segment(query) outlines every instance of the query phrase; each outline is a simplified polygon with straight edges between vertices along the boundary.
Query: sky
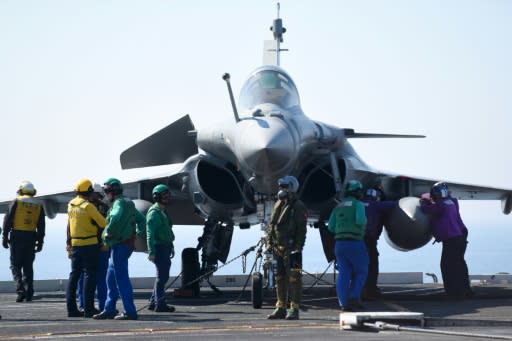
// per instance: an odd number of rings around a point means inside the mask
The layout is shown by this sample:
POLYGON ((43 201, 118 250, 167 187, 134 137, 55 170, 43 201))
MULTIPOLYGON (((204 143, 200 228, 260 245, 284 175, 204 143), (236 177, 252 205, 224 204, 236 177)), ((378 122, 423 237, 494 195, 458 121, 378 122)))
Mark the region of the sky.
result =
MULTIPOLYGON (((190 115, 197 129, 233 116, 223 74, 229 71, 234 92, 238 92, 251 71, 261 65, 263 41, 273 39, 269 28, 276 15, 276 1, 248 0, 133 1, 129 0, 0 0, 0 113, 1 120, 0 200, 12 199, 22 179, 32 180, 40 194, 71 190, 78 179, 85 177, 100 183, 113 176, 125 181, 162 173, 161 167, 121 171, 119 157, 122 151, 186 114, 190 115)), ((366 163, 380 170, 421 177, 502 188, 512 188, 512 163, 509 151, 512 122, 512 44, 512 2, 505 0, 308 0, 282 0, 280 14, 287 29, 282 47, 290 50, 281 56, 281 64, 297 84, 303 110, 312 119, 361 132, 427 135, 425 139, 375 139, 350 141, 366 163)), ((512 225, 512 217, 501 214, 499 201, 462 204, 463 215, 470 221, 512 225)))

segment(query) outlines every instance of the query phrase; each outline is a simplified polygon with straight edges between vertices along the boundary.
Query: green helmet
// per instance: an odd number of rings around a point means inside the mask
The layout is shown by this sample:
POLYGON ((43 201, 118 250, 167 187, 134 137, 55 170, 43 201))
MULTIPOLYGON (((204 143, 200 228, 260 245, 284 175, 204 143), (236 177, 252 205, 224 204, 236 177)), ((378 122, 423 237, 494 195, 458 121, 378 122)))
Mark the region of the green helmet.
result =
POLYGON ((154 187, 152 191, 153 200, 157 202, 159 202, 161 201, 164 194, 165 193, 169 193, 169 189, 167 185, 163 184, 159 184, 154 187))
POLYGON ((103 188, 105 193, 112 193, 115 195, 121 194, 123 189, 122 184, 118 179, 114 178, 110 178, 105 181, 103 188))
POLYGON ((104 185, 112 186, 116 186, 122 187, 121 181, 115 178, 110 178, 105 181, 104 185))
POLYGON ((352 192, 360 190, 362 190, 363 186, 362 185, 359 181, 355 180, 351 180, 347 182, 345 189, 348 192, 352 192))
POLYGON ((161 184, 157 185, 153 188, 152 193, 153 195, 157 194, 161 194, 169 190, 168 186, 164 184, 161 184))

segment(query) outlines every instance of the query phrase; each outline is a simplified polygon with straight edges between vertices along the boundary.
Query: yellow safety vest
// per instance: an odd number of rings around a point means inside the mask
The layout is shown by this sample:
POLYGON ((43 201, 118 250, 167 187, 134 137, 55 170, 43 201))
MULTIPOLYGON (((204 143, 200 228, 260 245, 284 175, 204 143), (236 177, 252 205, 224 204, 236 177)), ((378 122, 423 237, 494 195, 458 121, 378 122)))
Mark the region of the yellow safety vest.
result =
POLYGON ((98 244, 98 226, 93 224, 94 220, 102 229, 105 225, 105 219, 98 211, 94 205, 85 199, 80 197, 76 197, 68 203, 68 209, 69 225, 71 241, 71 246, 82 246, 98 244))
POLYGON ((13 226, 13 230, 18 231, 23 231, 36 232, 38 222, 41 211, 41 204, 31 196, 25 196, 18 196, 16 200, 17 204, 14 216, 13 226))

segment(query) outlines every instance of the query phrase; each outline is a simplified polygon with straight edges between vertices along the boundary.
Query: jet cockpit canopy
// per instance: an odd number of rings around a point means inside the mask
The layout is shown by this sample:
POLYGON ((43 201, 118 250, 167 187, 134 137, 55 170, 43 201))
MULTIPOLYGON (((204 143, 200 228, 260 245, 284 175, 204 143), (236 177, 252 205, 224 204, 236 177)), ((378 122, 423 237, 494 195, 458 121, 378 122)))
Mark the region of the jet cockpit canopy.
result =
POLYGON ((239 104, 241 111, 252 111, 256 105, 270 103, 288 110, 294 107, 301 106, 297 89, 291 77, 282 69, 276 66, 268 65, 256 69, 249 77, 243 86, 240 93, 239 104))

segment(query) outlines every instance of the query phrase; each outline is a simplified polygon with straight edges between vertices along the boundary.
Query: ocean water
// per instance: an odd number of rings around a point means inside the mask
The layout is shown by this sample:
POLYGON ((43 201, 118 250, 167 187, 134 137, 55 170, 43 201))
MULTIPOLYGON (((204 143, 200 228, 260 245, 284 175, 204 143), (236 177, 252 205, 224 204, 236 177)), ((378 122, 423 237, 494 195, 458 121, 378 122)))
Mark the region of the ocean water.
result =
MULTIPOLYGON (((498 211, 499 204, 494 203, 489 213, 488 204, 463 203, 461 205, 461 212, 469 231, 469 241, 466 257, 470 274, 494 274, 500 272, 512 273, 512 265, 510 261, 512 236, 512 216, 505 216, 498 211)), ((382 236, 379 241, 380 265, 380 272, 412 272, 435 273, 441 281, 441 277, 439 265, 442 245, 438 243, 433 245, 430 243, 419 249, 406 252, 398 251, 390 247, 382 236)), ((35 279, 60 279, 69 277, 70 263, 65 250, 65 236, 66 216, 62 215, 52 220, 47 220, 47 230, 43 252, 37 254, 34 266, 35 279)), ((307 237, 303 255, 303 268, 308 272, 324 272, 328 266, 324 256, 318 230, 308 227, 307 237)), ((184 248, 197 246, 197 237, 202 235, 202 226, 174 226, 176 255, 171 268, 171 276, 177 276, 181 270, 181 252, 184 248)), ((258 225, 248 230, 235 229, 228 260, 237 256, 258 242, 262 235, 258 225)), ((148 261, 146 253, 135 253, 130 257, 129 269, 131 277, 151 277, 155 275, 154 265, 148 261)), ((11 273, 9 267, 9 251, 0 247, 0 281, 11 280, 11 273)), ((217 274, 243 274, 242 258, 239 258, 218 270, 217 274)), ((251 252, 247 258, 245 274, 249 272, 255 258, 255 252, 251 252)), ((433 280, 425 275, 423 280, 428 283, 433 280)), ((331 265, 329 272, 333 271, 331 265)))

